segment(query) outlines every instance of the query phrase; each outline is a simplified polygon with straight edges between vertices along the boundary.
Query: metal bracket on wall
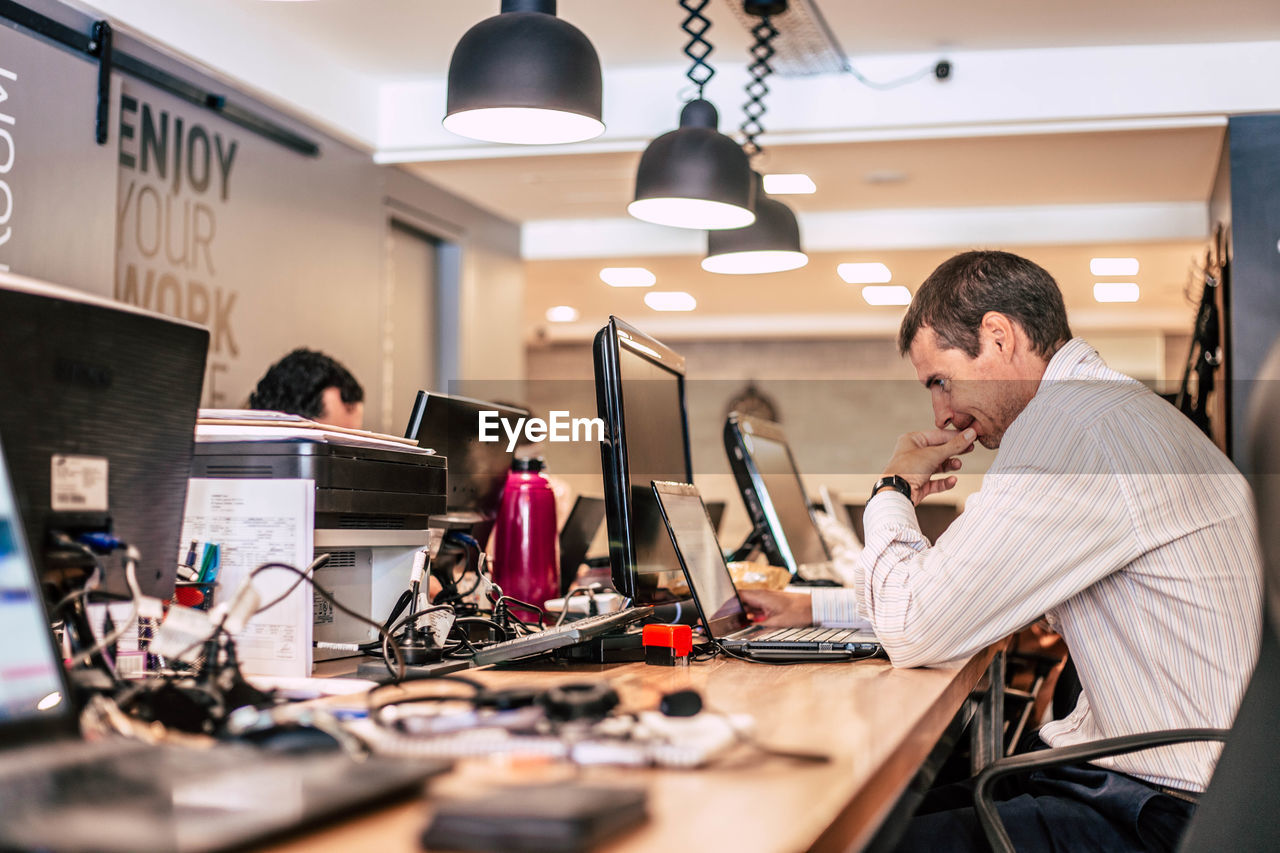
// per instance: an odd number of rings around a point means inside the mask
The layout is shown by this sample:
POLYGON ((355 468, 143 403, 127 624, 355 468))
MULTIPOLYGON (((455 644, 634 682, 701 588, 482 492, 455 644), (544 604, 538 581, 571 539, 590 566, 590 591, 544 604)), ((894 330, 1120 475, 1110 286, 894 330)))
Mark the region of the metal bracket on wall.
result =
POLYGON ((110 76, 112 65, 112 47, 113 30, 106 20, 95 21, 93 28, 93 36, 88 46, 89 54, 98 56, 99 64, 95 121, 95 140, 100 145, 106 145, 108 138, 110 90, 110 76))
POLYGON ((0 0, 0 17, 78 53, 89 55, 99 61, 98 90, 95 119, 95 138, 99 144, 106 144, 109 115, 109 94, 110 74, 113 69, 129 74, 183 100, 214 112, 233 123, 302 155, 316 157, 321 152, 318 144, 269 119, 229 102, 227 96, 208 91, 127 53, 115 50, 112 29, 107 21, 95 21, 90 36, 28 8, 13 0, 0 0))

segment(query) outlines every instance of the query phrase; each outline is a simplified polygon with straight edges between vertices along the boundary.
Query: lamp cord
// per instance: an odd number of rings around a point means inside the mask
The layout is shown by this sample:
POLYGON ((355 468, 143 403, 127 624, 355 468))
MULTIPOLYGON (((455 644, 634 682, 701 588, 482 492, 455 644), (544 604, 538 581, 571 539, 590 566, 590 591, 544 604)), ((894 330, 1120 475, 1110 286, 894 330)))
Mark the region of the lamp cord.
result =
POLYGON ((745 117, 740 127, 744 139, 743 148, 748 157, 754 157, 764 150, 757 140, 764 130, 761 120, 766 111, 764 99, 770 92, 765 79, 774 72, 770 62, 777 53, 772 43, 780 33, 766 14, 751 30, 755 40, 750 49, 754 61, 747 67, 751 78, 745 88, 748 99, 743 105, 745 117))
POLYGON ((679 4, 688 14, 682 23, 681 28, 690 38, 683 51, 692 63, 685 76, 697 87, 699 100, 703 97, 704 87, 716 73, 714 69, 706 60, 713 50, 713 46, 704 36, 711 27, 711 21, 701 13, 711 0, 679 0, 679 4))

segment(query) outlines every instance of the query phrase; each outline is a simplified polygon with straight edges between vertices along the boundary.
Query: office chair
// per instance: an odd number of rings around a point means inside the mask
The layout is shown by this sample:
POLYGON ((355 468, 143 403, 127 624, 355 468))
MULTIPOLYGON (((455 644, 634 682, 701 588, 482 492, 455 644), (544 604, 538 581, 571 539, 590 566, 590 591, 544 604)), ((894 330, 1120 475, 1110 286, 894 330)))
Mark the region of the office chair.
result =
POLYGON ((1118 737, 1067 747, 1044 750, 994 762, 978 775, 974 793, 976 814, 989 843, 995 851, 1015 851, 1011 840, 1000 820, 992 794, 993 783, 1006 775, 1133 752, 1164 745, 1197 740, 1226 741, 1216 769, 1180 844, 1182 853, 1225 850, 1246 851, 1275 849, 1276 839, 1270 817, 1280 812, 1280 785, 1275 785, 1275 775, 1280 766, 1280 744, 1275 715, 1280 703, 1280 443, 1272 438, 1280 419, 1280 343, 1273 347, 1260 375, 1252 398, 1248 441, 1267 586, 1264 627, 1259 659, 1232 729, 1182 729, 1118 737))

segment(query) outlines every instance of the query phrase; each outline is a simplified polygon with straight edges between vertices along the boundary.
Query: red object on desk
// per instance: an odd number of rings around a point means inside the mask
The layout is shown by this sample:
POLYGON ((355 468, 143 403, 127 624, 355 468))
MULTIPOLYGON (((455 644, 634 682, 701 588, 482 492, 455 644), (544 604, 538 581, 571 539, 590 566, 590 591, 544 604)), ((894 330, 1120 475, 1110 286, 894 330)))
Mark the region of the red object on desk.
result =
POLYGON ((203 603, 205 597, 203 592, 199 589, 192 587, 180 587, 175 590, 174 597, 178 604, 188 607, 197 607, 203 603))
POLYGON ((692 630, 689 625, 673 624, 652 624, 643 626, 642 637, 642 644, 645 648, 645 663, 671 666, 686 661, 692 649, 692 630))

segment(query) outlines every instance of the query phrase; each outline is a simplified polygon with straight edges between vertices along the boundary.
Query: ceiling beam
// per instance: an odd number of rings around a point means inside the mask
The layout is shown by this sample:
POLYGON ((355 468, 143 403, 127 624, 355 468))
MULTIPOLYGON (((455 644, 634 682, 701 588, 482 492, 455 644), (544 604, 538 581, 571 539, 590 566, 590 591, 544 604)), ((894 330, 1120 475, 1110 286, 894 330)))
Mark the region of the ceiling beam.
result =
MULTIPOLYGON (((948 52, 954 68, 952 78, 940 83, 930 77, 892 91, 871 90, 845 75, 771 79, 764 141, 770 145, 1019 133, 1055 133, 1064 130, 1132 129, 1139 126, 1180 127, 1219 123, 1226 114, 1280 110, 1280 90, 1271 83, 1280 77, 1280 42, 1231 43, 948 52)), ((442 129, 446 83, 440 78, 384 84, 379 91, 376 161, 386 163, 641 149, 651 138, 676 126, 678 107, 690 94, 680 64, 659 67, 606 69, 603 137, 571 146, 508 146, 469 142, 442 129)), ((720 107, 722 131, 738 126, 746 72, 742 64, 720 63, 706 95, 720 107)), ((859 57, 859 65, 867 76, 887 79, 936 60, 936 54, 859 57)))
MULTIPOLYGON (((798 214, 804 245, 809 252, 824 251, 948 248, 983 244, 989 246, 1147 242, 1207 239, 1210 230, 1207 202, 1138 203, 840 211, 798 214)), ((522 226, 522 256, 529 260, 687 255, 704 255, 706 245, 705 232, 662 227, 627 218, 529 221, 522 226)))

